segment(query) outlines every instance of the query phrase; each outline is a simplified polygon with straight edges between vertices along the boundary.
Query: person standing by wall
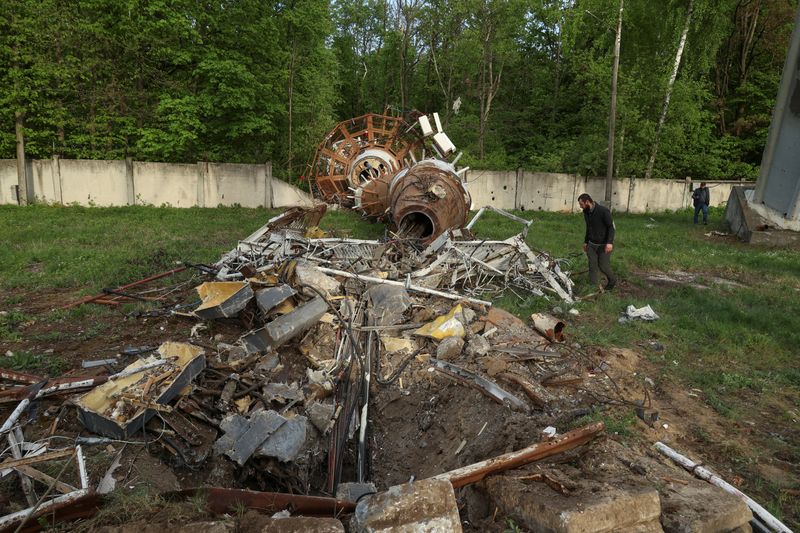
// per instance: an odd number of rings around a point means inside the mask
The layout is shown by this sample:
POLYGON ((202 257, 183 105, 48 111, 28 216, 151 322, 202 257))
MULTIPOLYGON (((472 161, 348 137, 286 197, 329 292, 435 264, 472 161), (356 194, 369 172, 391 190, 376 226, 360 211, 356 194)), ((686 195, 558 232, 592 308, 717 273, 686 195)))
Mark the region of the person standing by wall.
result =
POLYGON ((586 231, 584 240, 583 249, 588 258, 590 283, 595 287, 599 287, 599 270, 607 277, 607 283, 603 289, 607 291, 612 290, 616 284, 617 279, 611 268, 610 261, 610 255, 613 250, 613 243, 615 235, 615 227, 610 210, 606 207, 595 202, 586 192, 577 197, 579 205, 583 212, 586 225, 586 231))
POLYGON ((698 216, 700 211, 702 210, 703 216, 703 224, 706 225, 708 220, 708 210, 710 202, 710 193, 705 182, 701 182, 699 188, 695 189, 692 194, 694 209, 694 219, 693 217, 694 224, 698 224, 698 216))

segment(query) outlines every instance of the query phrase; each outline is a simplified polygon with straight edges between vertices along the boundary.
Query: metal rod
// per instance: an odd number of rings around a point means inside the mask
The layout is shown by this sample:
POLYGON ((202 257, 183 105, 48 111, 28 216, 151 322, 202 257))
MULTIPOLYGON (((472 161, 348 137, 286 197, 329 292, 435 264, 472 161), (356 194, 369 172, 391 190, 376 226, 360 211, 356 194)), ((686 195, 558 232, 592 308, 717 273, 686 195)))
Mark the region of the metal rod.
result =
POLYGON ((745 502, 759 519, 775 531, 779 533, 791 533, 790 529, 766 510, 762 506, 709 470, 691 460, 677 452, 668 446, 660 442, 656 442, 655 446, 657 450, 668 457, 688 471, 698 477, 736 496, 745 502))
MULTIPOLYGON (((116 288, 123 291, 129 288, 165 277, 171 275, 178 273, 187 269, 186 265, 154 275, 116 288)), ((60 309, 68 309, 83 304, 92 302, 99 299, 103 299, 106 295, 106 292, 92 296, 88 296, 64 306, 60 309)))
POLYGON ((441 297, 453 300, 462 300, 489 307, 492 307, 492 302, 467 297, 457 294, 444 292, 415 285, 410 283, 384 279, 356 274, 344 271, 321 267, 317 267, 318 270, 324 273, 346 277, 372 283, 400 286, 412 291, 441 297))

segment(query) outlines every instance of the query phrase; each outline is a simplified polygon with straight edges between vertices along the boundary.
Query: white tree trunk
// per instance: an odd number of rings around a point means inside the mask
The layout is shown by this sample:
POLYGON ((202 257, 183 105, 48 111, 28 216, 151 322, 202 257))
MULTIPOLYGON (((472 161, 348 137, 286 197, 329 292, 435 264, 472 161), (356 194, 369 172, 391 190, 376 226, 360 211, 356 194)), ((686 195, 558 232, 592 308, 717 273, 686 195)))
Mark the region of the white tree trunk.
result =
POLYGON ((687 12, 686 20, 676 54, 671 75, 669 80, 662 110, 659 120, 651 153, 645 173, 645 179, 651 178, 659 146, 661 132, 665 121, 669 106, 671 96, 683 53, 687 36, 690 26, 693 10, 694 0, 690 0, 687 12))

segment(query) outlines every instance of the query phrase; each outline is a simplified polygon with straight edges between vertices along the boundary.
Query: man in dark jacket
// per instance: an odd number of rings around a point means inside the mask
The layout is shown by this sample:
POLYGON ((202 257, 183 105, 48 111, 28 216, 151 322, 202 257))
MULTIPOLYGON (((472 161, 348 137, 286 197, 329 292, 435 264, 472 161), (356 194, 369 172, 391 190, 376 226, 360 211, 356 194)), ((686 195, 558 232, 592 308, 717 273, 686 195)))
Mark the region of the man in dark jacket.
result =
POLYGON ((583 193, 578 198, 579 205, 583 211, 586 224, 586 230, 583 248, 588 257, 590 283, 595 287, 599 286, 598 268, 607 278, 607 283, 603 290, 612 290, 617 282, 616 277, 612 271, 610 263, 610 255, 613 250, 613 242, 615 234, 615 226, 609 209, 593 201, 590 195, 583 193))
POLYGON ((710 194, 705 182, 702 182, 699 188, 695 189, 692 194, 694 209, 694 224, 698 224, 698 214, 702 209, 703 217, 703 225, 707 224, 708 214, 708 209, 710 202, 710 194))

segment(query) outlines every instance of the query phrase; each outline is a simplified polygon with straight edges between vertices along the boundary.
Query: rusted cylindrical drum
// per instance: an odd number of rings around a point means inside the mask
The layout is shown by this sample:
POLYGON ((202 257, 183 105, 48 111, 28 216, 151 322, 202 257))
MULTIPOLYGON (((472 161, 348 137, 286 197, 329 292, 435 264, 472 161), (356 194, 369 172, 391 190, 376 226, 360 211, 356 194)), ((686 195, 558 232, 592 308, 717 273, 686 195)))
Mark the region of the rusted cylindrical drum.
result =
POLYGON ((401 237, 421 239, 425 242, 430 242, 448 229, 463 227, 466 223, 471 201, 470 195, 451 164, 437 159, 426 159, 397 173, 392 180, 389 191, 389 210, 391 218, 401 237))

